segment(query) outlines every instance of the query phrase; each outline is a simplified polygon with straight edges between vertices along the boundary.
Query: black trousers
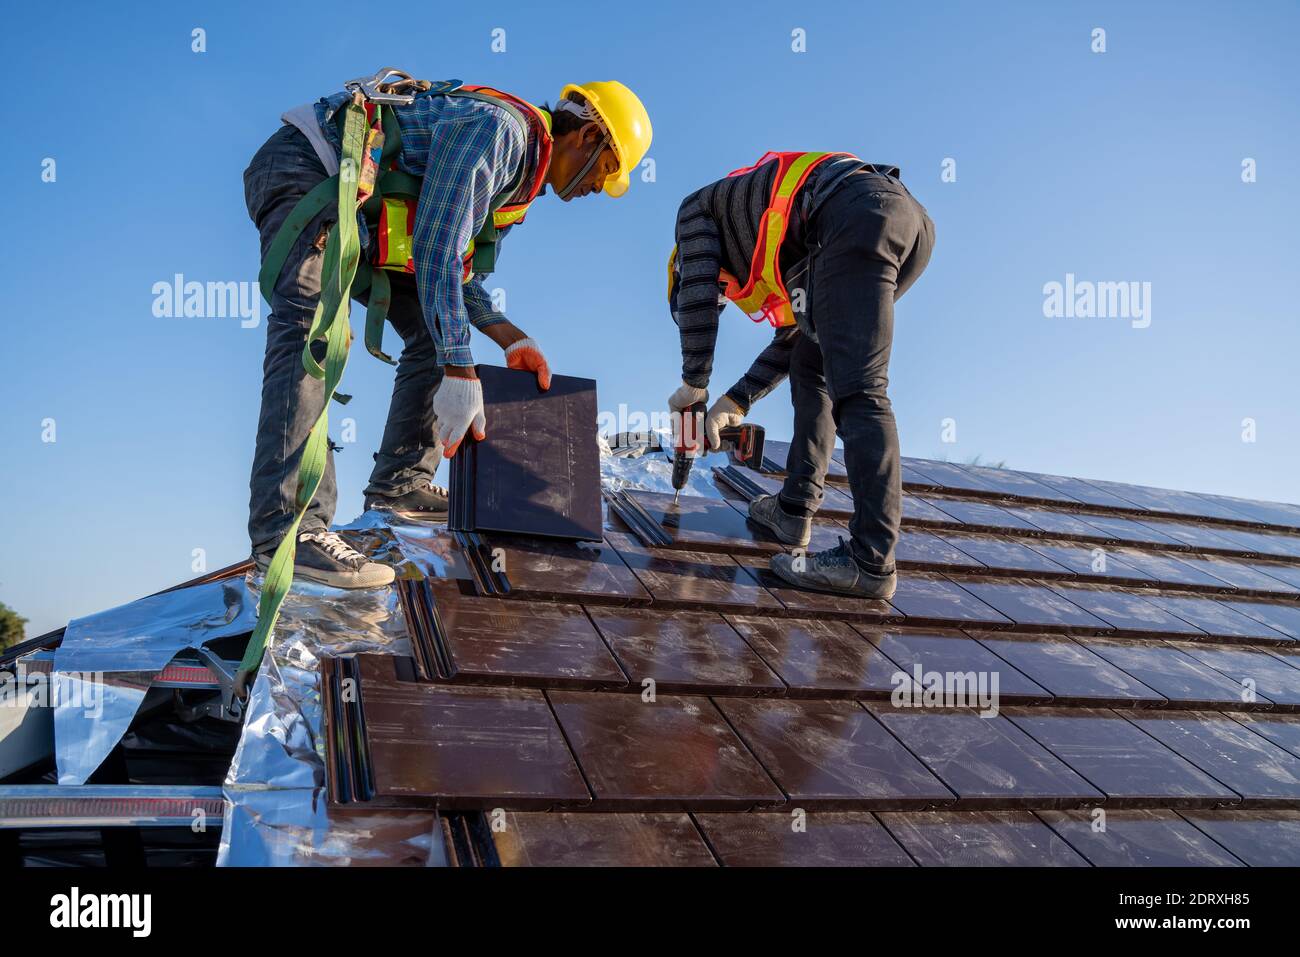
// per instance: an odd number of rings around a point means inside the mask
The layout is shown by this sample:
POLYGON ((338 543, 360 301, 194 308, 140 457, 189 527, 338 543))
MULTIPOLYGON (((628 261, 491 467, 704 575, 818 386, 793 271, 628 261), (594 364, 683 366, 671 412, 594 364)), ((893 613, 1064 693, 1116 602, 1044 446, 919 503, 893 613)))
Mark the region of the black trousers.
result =
POLYGON ((781 500, 792 511, 818 508, 837 431, 841 439, 855 512, 850 527, 854 556, 864 568, 878 574, 892 573, 901 517, 900 451, 895 420, 887 391, 895 303, 911 286, 929 263, 934 243, 934 225, 925 210, 895 177, 863 170, 850 176, 825 199, 808 226, 809 259, 803 333, 793 351, 789 375, 795 427, 781 500))

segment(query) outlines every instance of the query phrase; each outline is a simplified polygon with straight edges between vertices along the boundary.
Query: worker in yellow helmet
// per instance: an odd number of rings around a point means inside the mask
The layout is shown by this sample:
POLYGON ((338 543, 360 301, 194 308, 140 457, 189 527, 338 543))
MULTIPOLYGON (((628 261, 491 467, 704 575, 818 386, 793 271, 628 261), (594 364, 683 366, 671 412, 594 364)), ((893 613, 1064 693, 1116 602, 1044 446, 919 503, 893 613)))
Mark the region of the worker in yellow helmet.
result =
MULTIPOLYGON (((447 492, 430 484, 441 455, 454 456, 467 431, 482 439, 486 432, 483 397, 470 346, 471 326, 502 347, 508 367, 535 372, 540 389, 549 389, 551 372, 539 344, 495 309, 482 281, 493 269, 501 236, 523 220, 530 203, 548 188, 565 201, 599 192, 621 197, 649 147, 653 131, 646 109, 634 93, 616 80, 566 85, 555 107, 539 106, 500 90, 450 81, 431 83, 388 69, 346 84, 348 89, 283 114, 284 125, 261 147, 245 173, 246 204, 262 239, 264 291, 272 275, 261 410, 252 476, 249 530, 254 558, 263 569, 293 521, 299 464, 309 431, 323 408, 323 383, 304 372, 301 356, 320 292, 324 240, 338 215, 335 201, 310 217, 309 193, 340 170, 342 108, 363 94, 371 123, 360 183, 368 187, 368 170, 377 192, 358 212, 364 257, 375 275, 392 281, 387 317, 402 339, 388 418, 366 494, 366 507, 392 510, 410 519, 446 520, 447 492)), ((329 530, 337 495, 331 456, 316 495, 299 524, 295 577, 341 587, 376 587, 393 581, 393 569, 368 561, 329 530)))

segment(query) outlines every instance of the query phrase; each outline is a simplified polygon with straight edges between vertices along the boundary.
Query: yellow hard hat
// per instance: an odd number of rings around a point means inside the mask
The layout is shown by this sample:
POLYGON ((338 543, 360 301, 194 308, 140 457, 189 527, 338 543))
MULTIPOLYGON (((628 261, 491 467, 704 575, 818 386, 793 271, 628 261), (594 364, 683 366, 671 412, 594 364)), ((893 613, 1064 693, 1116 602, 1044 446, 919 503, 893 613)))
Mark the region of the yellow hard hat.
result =
POLYGON ((652 137, 652 127, 647 111, 638 97, 619 81, 596 81, 585 84, 569 84, 562 89, 561 98, 567 98, 571 92, 580 94, 598 113, 610 137, 612 147, 620 163, 617 173, 605 179, 603 190, 614 198, 625 194, 629 184, 631 170, 639 164, 648 150, 652 137))

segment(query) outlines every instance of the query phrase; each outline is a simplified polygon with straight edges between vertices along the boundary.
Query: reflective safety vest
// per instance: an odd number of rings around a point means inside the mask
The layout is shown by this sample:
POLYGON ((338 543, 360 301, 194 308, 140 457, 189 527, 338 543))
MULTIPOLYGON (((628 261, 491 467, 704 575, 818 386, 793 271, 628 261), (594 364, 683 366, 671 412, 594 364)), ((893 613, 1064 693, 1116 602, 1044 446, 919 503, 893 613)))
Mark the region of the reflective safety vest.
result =
MULTIPOLYGON (((462 86, 447 95, 465 96, 494 103, 516 118, 539 144, 538 158, 530 180, 525 186, 523 179, 528 175, 527 162, 522 163, 518 179, 494 199, 490 216, 462 254, 462 282, 468 283, 474 274, 493 272, 497 237, 500 231, 523 221, 529 206, 544 185, 553 146, 549 115, 531 104, 510 94, 484 86, 462 86)), ((421 180, 391 171, 381 178, 382 203, 376 224, 377 254, 375 267, 398 272, 414 273, 413 248, 413 232, 421 180)))
MULTIPOLYGON (((761 219, 746 283, 742 285, 736 277, 725 270, 720 270, 719 281, 724 287, 724 295, 756 322, 767 321, 777 328, 794 325, 796 321, 789 297, 780 274, 779 256, 789 223, 793 199, 816 166, 829 159, 850 154, 834 152, 767 152, 755 164, 729 173, 728 178, 746 174, 774 160, 779 163, 768 206, 761 219)), ((670 293, 674 281, 676 250, 675 246, 668 266, 670 293)))
MULTIPOLYGON (((365 327, 366 350, 387 363, 396 364, 382 350, 383 331, 392 295, 389 271, 414 272, 412 252, 415 214, 423 179, 395 168, 401 149, 401 132, 394 106, 367 96, 366 85, 360 80, 349 85, 354 100, 337 111, 336 121, 342 146, 339 173, 314 185, 294 206, 264 254, 258 282, 266 302, 273 302, 277 281, 288 258, 306 228, 328 211, 337 209, 341 196, 348 194, 352 176, 356 176, 356 203, 375 244, 375 262, 359 261, 345 291, 350 295, 369 291, 365 327)), ((530 158, 521 163, 515 179, 491 200, 491 213, 462 255, 462 281, 467 282, 476 274, 493 272, 498 231, 523 220, 527 208, 540 191, 549 167, 553 145, 549 114, 509 94, 485 87, 463 87, 459 80, 420 81, 390 67, 370 81, 373 91, 388 97, 415 88, 420 96, 462 96, 489 102, 515 117, 539 148, 530 170, 530 158), (402 80, 382 88, 393 75, 402 80)), ((323 373, 309 346, 304 353, 304 368, 318 379, 323 373)), ((318 341, 317 324, 326 321, 318 306, 310 342, 318 341)), ((337 223, 330 231, 327 247, 337 247, 340 232, 337 223)))
POLYGON ((719 279, 725 286, 723 294, 756 322, 767 321, 777 328, 794 325, 796 321, 789 297, 780 274, 779 253, 787 231, 794 197, 814 168, 826 160, 847 154, 826 152, 768 152, 751 166, 731 172, 728 177, 743 175, 775 159, 779 163, 769 204, 760 222, 747 282, 742 286, 737 278, 724 270, 720 270, 719 279))

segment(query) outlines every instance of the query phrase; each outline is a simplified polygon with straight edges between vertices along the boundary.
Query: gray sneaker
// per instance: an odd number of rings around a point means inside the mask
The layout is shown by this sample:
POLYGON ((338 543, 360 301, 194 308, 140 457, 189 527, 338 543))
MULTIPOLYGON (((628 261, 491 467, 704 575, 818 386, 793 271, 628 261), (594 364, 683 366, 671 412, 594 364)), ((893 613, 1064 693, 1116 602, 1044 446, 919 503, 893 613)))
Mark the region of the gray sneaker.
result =
MULTIPOLYGON (((299 534, 294 566, 294 579, 314 582, 338 588, 355 589, 375 588, 390 585, 395 579, 394 568, 371 561, 346 543, 336 532, 309 532, 299 534)), ((268 568, 272 553, 254 555, 255 566, 264 574, 268 568)))
POLYGON ((777 495, 769 494, 757 497, 749 503, 748 512, 749 518, 757 524, 770 531, 783 543, 796 547, 805 547, 809 543, 811 535, 811 518, 791 516, 782 509, 777 495))
POLYGON ((448 491, 444 488, 433 485, 414 489, 400 496, 388 496, 376 494, 367 495, 364 506, 368 509, 387 510, 409 520, 438 523, 448 521, 448 491))
POLYGON ((770 564, 772 571, 782 579, 798 588, 843 594, 872 599, 888 599, 894 595, 897 582, 896 574, 878 576, 863 571, 852 556, 850 544, 841 537, 840 544, 830 549, 801 556, 780 554, 773 557, 770 564))

